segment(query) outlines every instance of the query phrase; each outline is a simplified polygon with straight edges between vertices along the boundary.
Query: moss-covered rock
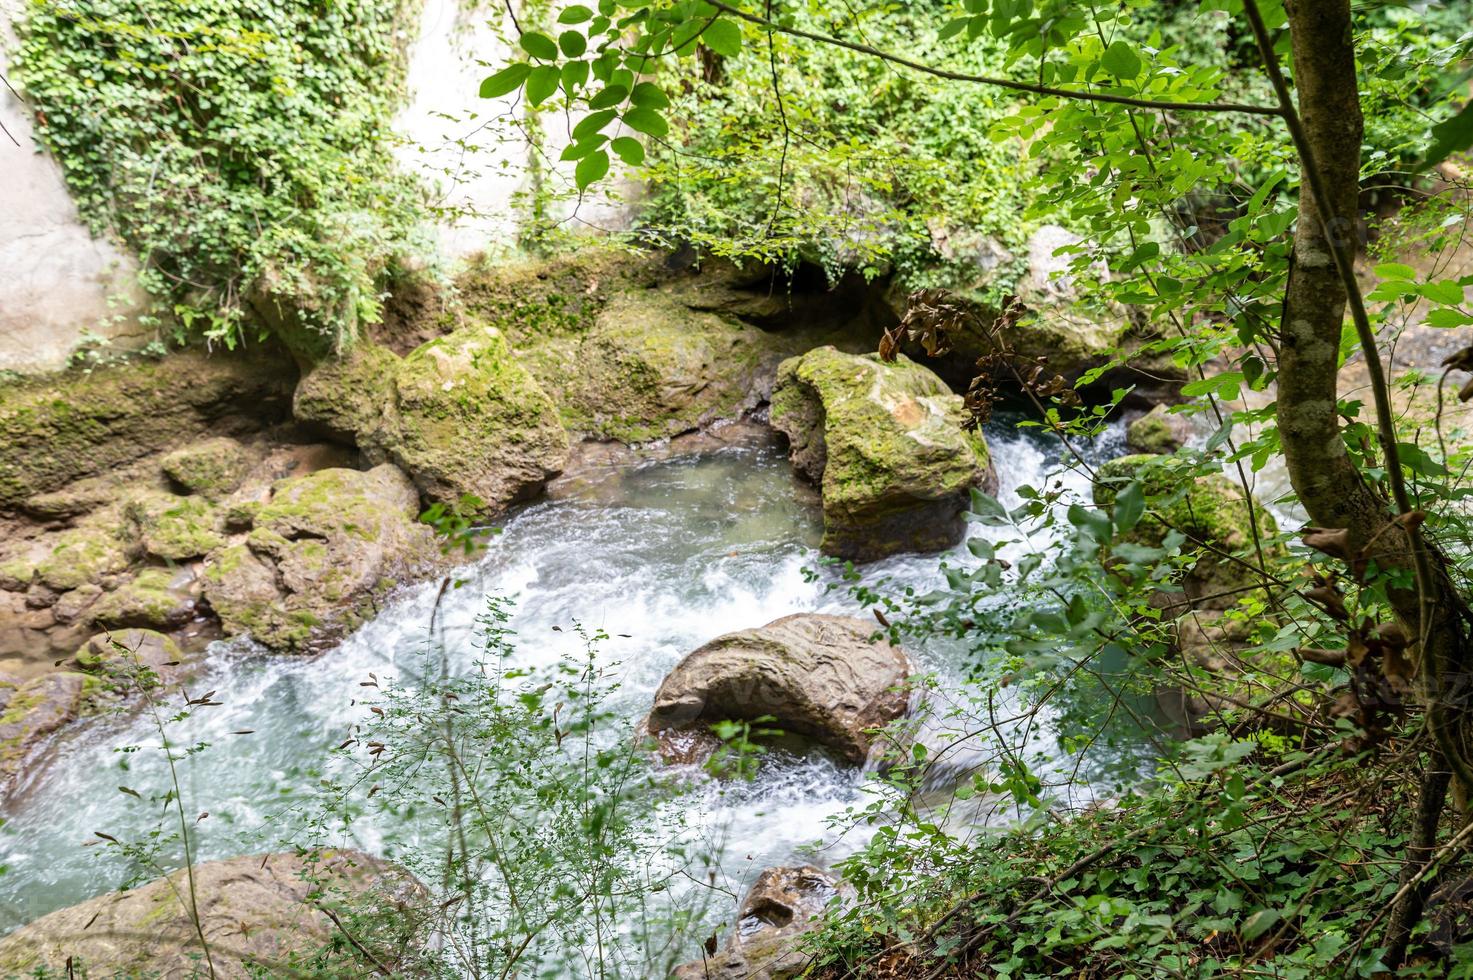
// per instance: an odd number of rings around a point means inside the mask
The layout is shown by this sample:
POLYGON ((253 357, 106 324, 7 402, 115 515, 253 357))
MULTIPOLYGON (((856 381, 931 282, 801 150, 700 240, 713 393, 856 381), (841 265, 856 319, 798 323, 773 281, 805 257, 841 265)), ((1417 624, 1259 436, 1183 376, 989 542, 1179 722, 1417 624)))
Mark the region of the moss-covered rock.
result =
POLYGON ((227 437, 216 437, 191 444, 165 455, 160 462, 161 468, 168 478, 187 492, 215 499, 222 497, 239 487, 249 468, 249 459, 245 449, 238 441, 227 437))
POLYGON ((126 628, 95 634, 83 643, 75 653, 74 659, 81 668, 91 671, 107 670, 111 667, 144 667, 159 675, 183 662, 182 650, 172 637, 155 630, 140 628, 126 628))
POLYGON ((17 506, 29 498, 54 491, 71 482, 137 460, 201 435, 253 431, 285 417, 296 375, 295 365, 285 356, 257 351, 234 351, 213 356, 190 349, 158 359, 138 359, 85 372, 71 371, 34 378, 0 389, 0 489, 0 507, 17 506))
POLYGON ((180 561, 201 556, 223 544, 225 539, 221 531, 222 523, 218 508, 206 498, 198 496, 183 497, 161 492, 138 492, 129 498, 123 508, 123 522, 124 532, 141 555, 154 557, 168 561, 180 561))
POLYGON ((162 630, 177 628, 188 622, 195 615, 196 601, 188 586, 188 574, 161 568, 142 568, 135 576, 112 591, 104 594, 86 610, 85 615, 90 622, 103 627, 139 627, 162 630))
POLYGON ((651 289, 619 295, 608 303, 571 355, 579 370, 567 371, 567 355, 555 346, 529 353, 529 361, 562 406, 570 428, 601 438, 636 444, 688 432, 722 419, 734 418, 755 407, 765 394, 758 375, 764 365, 769 375, 781 358, 774 353, 778 340, 760 329, 714 313, 694 311, 669 294, 651 289))
POLYGON ((0 790, 5 787, 40 743, 62 726, 75 718, 81 709, 89 679, 83 674, 62 671, 47 674, 25 682, 9 675, 0 675, 0 790))
POLYGON ((1165 406, 1157 406, 1145 415, 1132 421, 1127 427, 1126 440, 1127 446, 1133 453, 1170 455, 1187 443, 1192 434, 1190 421, 1182 414, 1169 412, 1165 406))
POLYGON ((401 359, 391 351, 372 342, 361 342, 341 356, 323 361, 300 381, 293 397, 293 414, 298 422, 311 426, 333 439, 370 450, 382 440, 383 433, 392 427, 396 401, 395 380, 401 359))
POLYGON ((995 489, 996 479, 983 437, 962 429, 965 414, 962 402, 934 373, 902 356, 895 363, 883 363, 875 355, 855 356, 825 346, 781 363, 772 398, 771 423, 788 437, 793 465, 821 487, 825 528, 822 549, 826 554, 866 561, 905 551, 934 551, 956 544, 965 534, 964 514, 971 488, 995 489))
POLYGON ((104 526, 83 526, 64 531, 56 535, 51 553, 35 564, 35 575, 43 584, 57 591, 65 591, 96 582, 127 567, 128 561, 121 542, 113 530, 104 526))
POLYGON ((485 513, 493 513, 537 493, 564 466, 570 447, 553 402, 516 358, 499 329, 475 322, 419 347, 404 358, 395 377, 397 410, 386 446, 389 456, 410 474, 425 498, 455 505, 467 494, 481 499, 485 513))
POLYGON ((411 481, 393 465, 383 464, 368 472, 333 468, 278 482, 271 500, 254 513, 253 526, 244 542, 220 548, 206 558, 204 593, 227 631, 246 634, 274 650, 303 653, 329 641, 372 611, 373 605, 402 575, 433 560, 435 553, 431 529, 417 522, 418 496, 411 481))
MULTIPOLYGON (((206 975, 237 980, 249 977, 297 975, 291 963, 320 949, 341 933, 324 909, 333 909, 340 922, 355 906, 397 911, 407 919, 426 897, 423 888, 404 871, 365 854, 349 851, 329 851, 313 854, 286 853, 248 856, 202 863, 125 892, 107 894, 49 914, 0 939, 0 975, 51 976, 75 970, 78 975, 129 977, 191 977, 203 974, 198 933, 203 932, 210 944, 211 967, 206 975)), ((393 950, 380 950, 374 955, 391 968, 396 963, 393 950)))
POLYGON ((1151 547, 1160 547, 1171 530, 1179 531, 1186 537, 1186 546, 1204 551, 1182 583, 1188 598, 1201 608, 1220 609, 1231 607, 1245 591, 1260 580, 1253 570, 1257 560, 1254 548, 1256 523, 1257 539, 1267 551, 1269 540, 1277 534, 1276 521, 1260 504, 1245 497, 1241 485, 1217 472, 1187 479, 1169 464, 1166 457, 1139 453, 1110 461, 1099 468, 1092 495, 1098 507, 1112 508, 1118 489, 1137 479, 1153 507, 1130 533, 1127 539, 1151 547))

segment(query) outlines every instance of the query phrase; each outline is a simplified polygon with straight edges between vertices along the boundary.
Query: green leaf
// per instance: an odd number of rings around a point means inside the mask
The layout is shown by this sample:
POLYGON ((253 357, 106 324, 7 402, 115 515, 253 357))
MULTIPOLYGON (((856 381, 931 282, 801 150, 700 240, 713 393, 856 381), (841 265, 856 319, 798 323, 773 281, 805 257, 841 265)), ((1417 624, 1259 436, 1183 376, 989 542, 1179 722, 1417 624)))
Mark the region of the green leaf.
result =
POLYGON ((546 61, 556 61, 558 57, 558 47, 547 35, 536 32, 524 32, 519 39, 519 43, 522 49, 534 57, 546 61))
POLYGON ((557 18, 557 22, 561 24, 578 24, 589 20, 593 17, 593 13, 588 7, 575 4, 564 9, 557 18))
POLYGON ((561 70, 561 79, 564 90, 570 97, 587 82, 589 71, 589 63, 585 61, 571 61, 564 64, 561 70))
POLYGON ((724 57, 736 57, 740 52, 742 40, 741 30, 735 22, 723 18, 712 22, 701 35, 701 42, 713 52, 724 57))
POLYGON ((645 160, 645 149, 639 141, 630 137, 620 137, 612 140, 611 147, 623 162, 631 166, 640 166, 645 160))
POLYGON ((1424 168, 1431 169, 1452 154, 1466 149, 1473 145, 1473 102, 1469 102, 1456 115, 1432 128, 1433 141, 1426 154, 1424 168))
POLYGON ((1409 282, 1415 281, 1417 277, 1416 271, 1410 266, 1398 263, 1384 263, 1374 266, 1374 272, 1380 279, 1409 282))
POLYGON ((1118 79, 1135 79, 1140 73, 1142 65, 1141 59, 1130 44, 1122 40, 1116 40, 1103 53, 1100 64, 1118 79))
POLYGON ((610 163, 608 155, 604 150, 600 149, 584 157, 578 163, 575 169, 575 182, 580 192, 608 173, 610 163))
POLYGON ((1251 915, 1245 920, 1241 930, 1243 939, 1250 942, 1258 939, 1282 920, 1282 915, 1278 910, 1270 909, 1261 909, 1251 915))
POLYGON ((610 108, 619 105, 630 95, 628 89, 621 85, 609 85, 588 101, 590 109, 597 110, 610 108))
POLYGON ((1444 329, 1453 328, 1473 324, 1473 317, 1458 310, 1444 307, 1432 310, 1427 314, 1425 321, 1428 326, 1444 329))
POLYGON ((534 106, 541 104, 557 90, 561 80, 561 73, 557 67, 545 65, 536 68, 532 71, 526 83, 526 94, 529 103, 534 106))
POLYGON ((568 30, 559 34, 558 45, 563 54, 570 58, 577 58, 584 54, 587 48, 587 40, 581 32, 574 30, 568 30))
POLYGON ((561 161, 570 161, 582 159, 608 141, 608 137, 600 133, 578 142, 572 143, 563 150, 560 156, 561 161))
POLYGON ((1145 511, 1146 502, 1140 484, 1132 482, 1119 492, 1116 498, 1114 509, 1114 523, 1119 531, 1128 532, 1138 524, 1145 511))
POLYGON ((647 108, 638 106, 625 112, 623 119, 624 123, 636 131, 658 138, 664 137, 669 131, 668 123, 659 113, 647 108))
POLYGON ((482 81, 479 91, 480 98, 496 98, 507 94, 520 87, 533 70, 529 64, 519 62, 497 72, 482 81))
POLYGON ((574 140, 581 140, 603 129, 615 116, 614 110, 609 109, 601 111, 592 112, 579 122, 571 131, 571 135, 574 140))
POLYGON ((966 28, 970 22, 971 17, 962 17, 953 19, 943 26, 938 34, 938 38, 944 40, 956 35, 966 28))
POLYGON ((631 93, 631 100, 636 107, 658 110, 666 108, 670 105, 670 100, 663 91, 653 83, 641 82, 634 86, 631 93))

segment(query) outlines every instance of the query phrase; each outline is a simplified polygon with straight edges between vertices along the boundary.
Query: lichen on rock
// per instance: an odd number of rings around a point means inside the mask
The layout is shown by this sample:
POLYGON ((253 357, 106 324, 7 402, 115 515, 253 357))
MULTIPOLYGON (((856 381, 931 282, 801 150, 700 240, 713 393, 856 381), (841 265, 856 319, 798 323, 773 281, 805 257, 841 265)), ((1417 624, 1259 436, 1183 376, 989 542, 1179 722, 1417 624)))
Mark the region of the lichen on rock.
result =
POLYGON ((964 516, 971 488, 996 489, 996 478, 982 435, 964 430, 964 405, 934 373, 902 356, 887 364, 874 355, 855 356, 825 346, 781 363, 772 398, 771 423, 788 437, 793 465, 821 487, 824 516, 823 553, 858 560, 871 560, 899 552, 940 550, 957 543, 965 533, 964 516))

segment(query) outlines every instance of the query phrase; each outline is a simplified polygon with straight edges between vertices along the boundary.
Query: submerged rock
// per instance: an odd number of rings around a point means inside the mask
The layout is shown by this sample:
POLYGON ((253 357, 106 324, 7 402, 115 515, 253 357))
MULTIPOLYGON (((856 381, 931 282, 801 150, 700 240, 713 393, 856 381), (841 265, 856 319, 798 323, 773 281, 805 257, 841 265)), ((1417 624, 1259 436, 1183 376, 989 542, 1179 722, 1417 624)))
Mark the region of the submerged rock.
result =
POLYGON ((434 553, 432 529, 417 521, 418 496, 411 481, 396 467, 386 463, 366 472, 336 467, 277 482, 271 500, 252 513, 239 515, 252 523, 245 540, 219 549, 206 558, 204 593, 227 632, 247 634, 271 649, 301 653, 354 625, 373 612, 376 599, 390 590, 401 576, 430 561, 434 553))
POLYGON ((906 551, 937 551, 956 544, 965 534, 964 515, 972 487, 995 491, 996 477, 982 435, 963 430, 964 405, 934 373, 902 356, 888 365, 874 355, 855 356, 824 346, 782 363, 772 397, 771 423, 789 438, 792 464, 821 488, 824 517, 823 553, 858 560, 871 560, 906 551))
POLYGON ((66 372, 25 380, 0 391, 0 496, 0 508, 12 507, 55 491, 72 482, 149 456, 193 437, 255 431, 285 417, 297 371, 285 355, 260 351, 235 351, 216 356, 189 349, 157 359, 140 358, 83 372, 66 372))
POLYGON ((902 650, 886 642, 871 643, 873 624, 852 617, 798 613, 759 627, 720 636, 687 655, 662 682, 645 725, 668 762, 690 763, 703 760, 720 745, 709 726, 725 720, 750 721, 771 716, 770 727, 820 742, 851 763, 862 764, 872 751, 872 731, 904 716, 908 707, 909 660, 902 650))
MULTIPOLYGON (((338 932, 331 918, 321 909, 370 905, 377 909, 403 908, 408 923, 411 908, 424 894, 423 888, 401 869, 357 851, 331 851, 305 857, 290 853, 246 856, 194 865, 191 875, 183 869, 132 890, 106 894, 45 916, 0 939, 0 973, 29 975, 42 969, 79 975, 188 977, 208 972, 221 979, 293 974, 291 957, 310 953, 325 946, 338 932), (209 952, 207 969, 189 902, 192 894, 209 952)), ((395 949, 391 946, 375 952, 392 965, 395 949)))
POLYGON ((1145 415, 1129 423, 1126 432, 1126 444, 1131 451, 1137 453, 1166 455, 1175 452, 1190 440, 1192 433, 1192 422, 1183 414, 1169 412, 1165 406, 1158 405, 1145 415))
POLYGON ((1186 536, 1186 547, 1202 548, 1205 552, 1181 581, 1187 597, 1197 608, 1224 609, 1232 606, 1262 579, 1254 571, 1254 527, 1267 550, 1268 540, 1277 534, 1276 521, 1261 505, 1245 497, 1242 487, 1224 474, 1214 473, 1195 477, 1185 488, 1181 477, 1158 464, 1164 457, 1148 454, 1135 454, 1112 460, 1099 468, 1092 493, 1097 507, 1112 507, 1119 487, 1138 477, 1148 498, 1158 498, 1153 513, 1148 513, 1126 537, 1129 541, 1158 548, 1173 529, 1186 536))
POLYGON ((844 893, 841 881, 815 866, 766 868, 745 895, 738 910, 737 923, 726 943, 716 954, 679 966, 675 972, 676 980, 790 980, 803 974, 812 958, 801 949, 804 938, 820 926, 825 913, 844 893))

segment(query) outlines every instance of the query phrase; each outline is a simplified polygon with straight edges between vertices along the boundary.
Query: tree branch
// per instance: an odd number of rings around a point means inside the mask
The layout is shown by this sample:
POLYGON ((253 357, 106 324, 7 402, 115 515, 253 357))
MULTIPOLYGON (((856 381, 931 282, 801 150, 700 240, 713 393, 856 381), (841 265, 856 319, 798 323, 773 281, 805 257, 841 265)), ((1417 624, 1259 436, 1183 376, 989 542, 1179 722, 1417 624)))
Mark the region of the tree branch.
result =
POLYGON ((1240 113, 1253 115, 1277 117, 1283 115, 1280 107, 1238 103, 1212 103, 1159 101, 1111 94, 1087 92, 952 71, 927 65, 871 46, 775 23, 769 19, 740 9, 718 0, 708 0, 716 9, 762 27, 766 30, 842 48, 871 56, 940 78, 979 84, 1016 91, 1075 100, 1131 106, 1150 110, 1240 113))

